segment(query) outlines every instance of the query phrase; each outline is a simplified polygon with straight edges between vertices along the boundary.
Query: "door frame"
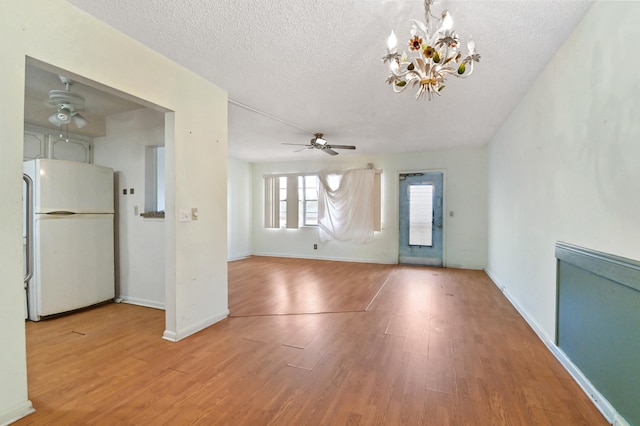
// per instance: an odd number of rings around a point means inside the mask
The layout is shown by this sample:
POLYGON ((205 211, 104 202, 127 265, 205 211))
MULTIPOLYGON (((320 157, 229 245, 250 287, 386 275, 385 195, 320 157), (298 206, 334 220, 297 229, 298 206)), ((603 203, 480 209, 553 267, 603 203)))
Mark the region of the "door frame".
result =
POLYGON ((449 218, 447 207, 447 176, 446 169, 432 168, 425 168, 423 169, 408 169, 396 171, 394 184, 395 198, 395 228, 396 232, 395 245, 395 254, 396 264, 400 264, 399 259, 399 255, 400 251, 399 247, 400 235, 400 192, 399 187, 400 179, 400 175, 411 173, 442 173, 442 199, 443 219, 442 228, 442 268, 446 268, 448 266, 447 261, 447 237, 448 216, 449 218))

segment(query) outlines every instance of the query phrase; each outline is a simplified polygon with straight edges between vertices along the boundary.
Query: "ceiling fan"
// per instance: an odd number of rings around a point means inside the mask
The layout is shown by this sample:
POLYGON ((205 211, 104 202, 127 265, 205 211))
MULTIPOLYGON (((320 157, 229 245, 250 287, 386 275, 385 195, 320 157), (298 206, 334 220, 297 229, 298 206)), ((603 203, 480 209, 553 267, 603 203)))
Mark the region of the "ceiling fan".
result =
POLYGON ((283 143, 285 145, 300 145, 305 147, 295 151, 296 152, 312 149, 318 149, 330 155, 337 155, 338 153, 333 149, 345 149, 354 150, 357 148, 352 145, 338 145, 328 144, 322 133, 316 133, 312 139, 311 139, 309 144, 283 143))
POLYGON ((57 126, 61 126, 73 122, 77 128, 82 128, 88 124, 87 120, 77 112, 83 110, 85 99, 81 95, 71 92, 68 88, 75 82, 63 76, 58 76, 65 86, 65 90, 60 90, 54 89, 49 92, 48 104, 57 108, 57 111, 49 117, 49 122, 57 126))

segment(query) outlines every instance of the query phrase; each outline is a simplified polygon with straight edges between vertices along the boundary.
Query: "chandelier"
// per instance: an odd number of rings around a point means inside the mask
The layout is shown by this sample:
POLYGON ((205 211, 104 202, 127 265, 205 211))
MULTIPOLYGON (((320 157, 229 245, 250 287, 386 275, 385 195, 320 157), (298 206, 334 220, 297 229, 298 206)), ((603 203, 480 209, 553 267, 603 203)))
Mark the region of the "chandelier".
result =
POLYGON ((474 62, 479 62, 480 56, 475 50, 475 43, 470 38, 467 44, 468 53, 463 59, 458 35, 452 28, 452 18, 448 11, 444 10, 439 18, 431 13, 430 9, 435 0, 424 0, 425 22, 411 20, 411 27, 410 38, 408 42, 409 54, 404 51, 401 55, 397 49, 397 38, 392 30, 387 42, 387 53, 382 59, 383 63, 389 63, 389 76, 386 81, 393 89, 397 93, 403 92, 408 86, 417 87, 416 100, 422 98, 426 95, 430 101, 434 94, 439 96, 444 86, 445 79, 451 75, 460 78, 466 78, 472 74, 474 62))

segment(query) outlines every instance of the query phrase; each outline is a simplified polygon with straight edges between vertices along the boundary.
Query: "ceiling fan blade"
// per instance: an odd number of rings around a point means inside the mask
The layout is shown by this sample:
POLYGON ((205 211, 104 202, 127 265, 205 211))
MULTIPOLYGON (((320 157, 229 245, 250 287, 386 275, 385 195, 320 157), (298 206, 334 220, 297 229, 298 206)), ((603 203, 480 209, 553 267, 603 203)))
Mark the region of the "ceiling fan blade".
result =
POLYGON ((309 146, 307 147, 303 147, 305 148, 298 149, 292 152, 300 152, 305 151, 313 148, 309 146))
POLYGON ((334 145, 332 144, 327 146, 332 149, 348 149, 355 150, 356 148, 355 146, 349 145, 334 145))
POLYGON ((304 146, 308 146, 308 144, 296 143, 281 143, 284 145, 295 145, 304 146))
POLYGON ((322 151, 328 153, 326 154, 334 155, 332 156, 338 155, 338 152, 335 151, 330 148, 326 147, 327 148, 323 148, 322 151))

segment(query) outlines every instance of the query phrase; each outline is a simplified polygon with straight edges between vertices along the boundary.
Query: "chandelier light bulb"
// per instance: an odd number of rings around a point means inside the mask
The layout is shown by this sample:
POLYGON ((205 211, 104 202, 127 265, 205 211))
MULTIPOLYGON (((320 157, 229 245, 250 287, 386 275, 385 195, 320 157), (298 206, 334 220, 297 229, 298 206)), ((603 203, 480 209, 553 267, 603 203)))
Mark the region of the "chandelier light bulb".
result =
POLYGON ((443 19, 442 20, 442 29, 446 31, 447 30, 451 30, 453 26, 453 20, 451 16, 447 10, 445 10, 442 15, 443 19))
POLYGON ((57 114, 58 119, 63 122, 67 122, 70 118, 70 112, 68 109, 64 108, 63 108, 59 110, 57 114))
POLYGON ((473 53, 475 50, 475 42, 470 38, 467 44, 467 47, 470 53, 473 53))
POLYGON ((397 38, 393 30, 392 29, 391 33, 388 38, 387 42, 387 46, 390 51, 394 49, 397 45, 397 38))

